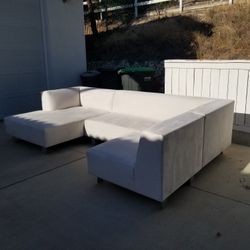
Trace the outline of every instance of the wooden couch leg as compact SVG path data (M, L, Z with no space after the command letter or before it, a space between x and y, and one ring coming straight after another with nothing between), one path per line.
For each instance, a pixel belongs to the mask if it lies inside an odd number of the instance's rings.
M103 182L104 180L103 179L98 177L97 180L97 182L98 184Z

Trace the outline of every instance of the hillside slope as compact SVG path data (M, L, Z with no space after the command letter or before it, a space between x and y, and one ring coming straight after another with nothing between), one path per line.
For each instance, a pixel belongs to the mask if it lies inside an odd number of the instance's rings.
M108 61L113 60L123 60L136 61L155 60L160 61L164 59L176 58L181 59L185 58L192 59L250 59L250 1L230 6L223 6L210 9L202 12L198 11L184 15L169 17L165 17L155 21L146 22L145 19L143 24L133 24L127 27L100 34L96 39L91 36L86 36L87 46L87 52L88 62L102 60Z
M212 37L207 38L199 34L196 35L197 53L197 58L206 59L250 59L250 2L243 4L236 4L232 6L222 7L216 9L212 9L206 12L206 14L204 18L206 22L212 23L214 25Z

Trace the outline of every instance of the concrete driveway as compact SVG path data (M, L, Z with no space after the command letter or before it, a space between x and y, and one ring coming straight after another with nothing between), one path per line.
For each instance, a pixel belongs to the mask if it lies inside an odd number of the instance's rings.
M3 124L0 124L0 249L137 249L141 250L169 249L250 249L250 148L234 144L196 176L191 186L184 186L172 195L166 208L162 211L156 202L106 182L97 185L95 177L88 175L85 162L85 153L89 145L85 140L78 140L58 146L47 154L42 153L39 147L21 141L15 142L4 133Z

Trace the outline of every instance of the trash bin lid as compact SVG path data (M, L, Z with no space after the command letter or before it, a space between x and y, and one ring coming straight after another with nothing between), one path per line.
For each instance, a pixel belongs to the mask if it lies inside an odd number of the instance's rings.
M124 68L118 71L119 74L123 74L138 73L153 73L156 71L152 68L148 67L128 67Z
M101 67L97 69L98 71L102 73L105 72L109 73L110 72L117 72L122 69L123 69L123 67L113 66L115 67L109 66L105 66L107 67Z

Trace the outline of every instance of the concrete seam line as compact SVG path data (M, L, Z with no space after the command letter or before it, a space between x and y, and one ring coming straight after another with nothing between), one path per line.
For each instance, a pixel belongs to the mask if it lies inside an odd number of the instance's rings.
M36 174L34 174L30 176L26 177L22 179L6 185L2 186L0 186L0 191L8 188L15 185L22 183L26 181L45 174L51 172L60 168L66 167L65 166L73 163L86 158L86 156L79 158L75 160L70 161L66 163L55 167L44 171L42 171Z
M198 187L191 186L189 187L199 191L204 192L209 194L214 195L221 198L233 201L239 203L243 204L244 205L250 206L250 203L245 202L231 198L227 196L222 195L214 193L214 192L209 191L198 188Z

